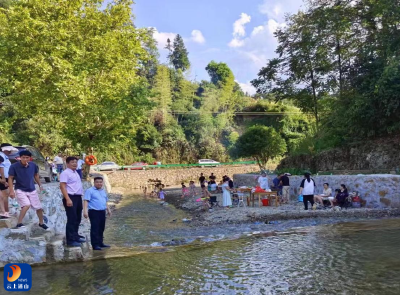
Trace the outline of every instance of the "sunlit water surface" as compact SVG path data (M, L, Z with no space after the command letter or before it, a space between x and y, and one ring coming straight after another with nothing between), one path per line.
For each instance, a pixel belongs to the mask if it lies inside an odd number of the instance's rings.
M118 212L110 223L106 238L113 239L115 246L112 253L120 251L131 255L123 258L103 259L80 263L59 264L51 266L33 268L33 287L30 294L234 294L400 294L400 219L390 219L305 227L282 232L277 235L268 237L256 237L179 247L170 247L168 251L144 253L131 246L143 245L170 237L171 233L183 236L193 230L168 219L185 217L183 213L170 208L170 213L146 201L136 201ZM149 218L149 214L157 214L158 218ZM147 214L141 210L147 209Z

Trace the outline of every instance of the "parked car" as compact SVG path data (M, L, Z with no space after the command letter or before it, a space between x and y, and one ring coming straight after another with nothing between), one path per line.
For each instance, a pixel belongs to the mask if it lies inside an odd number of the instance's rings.
M134 166L136 167L126 168L123 170L145 170L145 166L149 165L148 164L144 162L136 162L132 164L129 166Z
M16 148L20 151L18 152L10 155L9 158L11 163L14 163L20 160L19 156L19 152L25 150L26 150L30 151L32 155L31 160L32 161L39 167L39 176L45 180L47 182L51 182L52 176L52 168L50 164L48 163L46 159L37 148L31 146L25 145L21 146L16 146Z
M201 159L197 162L201 165L202 165L201 167L207 166L211 166L215 167L220 165L220 162L214 161L216 160L208 159Z
M120 166L113 162L106 161L96 166L96 170L101 171L115 171L120 169Z

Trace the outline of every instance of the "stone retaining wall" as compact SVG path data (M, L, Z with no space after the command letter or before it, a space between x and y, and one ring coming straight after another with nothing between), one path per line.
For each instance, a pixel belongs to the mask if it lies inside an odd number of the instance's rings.
M23 221L26 227L22 229L12 229L16 224L16 216L6 220L1 220L0 225L0 268L9 263L24 263L35 264L49 262L75 260L83 259L82 252L85 249L79 247L73 248L69 251L64 248L63 241L65 234L65 228L67 219L64 207L62 201L62 196L58 183L43 184L46 193L40 194L41 203L44 210L45 215L48 219L49 230L45 231L38 227L38 218L34 209L29 209ZM88 236L90 225L89 221L83 218L80 229L81 234ZM88 182L84 182L83 185L85 189L92 185ZM78 257L69 257L75 253L79 253ZM10 204L10 214L14 210Z
M350 192L358 191L362 199L362 203L369 208L400 207L400 175L378 174L380 175L341 175L315 176L311 177L315 180L317 186L316 193L322 193L323 183L329 183L332 190L339 188L341 184L345 184ZM255 186L258 175L254 174L235 174L233 177L235 185L240 186ZM290 176L291 192L291 198L294 199L297 197L300 184L303 177L301 176ZM270 186L272 186L272 181L275 175L270 175Z
M157 178L162 181L162 183L168 186L178 185L182 182L188 183L191 179L197 183L200 173L204 173L206 179L212 173L214 173L219 181L224 174L232 177L233 174L242 173L260 172L258 165L243 165L241 166L222 166L218 167L196 168L170 169L154 169L143 171L145 170L117 171L108 173L109 181L112 187L120 187L132 189L144 187L148 184L148 180Z

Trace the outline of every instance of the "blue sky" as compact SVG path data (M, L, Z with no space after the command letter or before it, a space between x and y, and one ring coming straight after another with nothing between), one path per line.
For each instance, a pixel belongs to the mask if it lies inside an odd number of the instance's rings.
M133 10L136 17L135 24L139 27L153 27L157 30L154 36L157 41L161 56L161 62L166 62L166 52L163 48L168 37L173 39L176 34L180 34L184 39L189 52L189 56L192 66L188 78L199 81L203 79L210 80L204 68L212 60L227 63L232 70L237 81L245 92L255 93L249 82L255 78L260 68L266 64L267 60L275 56L274 50L277 44L273 34L277 27L284 25L284 14L297 12L303 4L301 0L193 0L136 0Z

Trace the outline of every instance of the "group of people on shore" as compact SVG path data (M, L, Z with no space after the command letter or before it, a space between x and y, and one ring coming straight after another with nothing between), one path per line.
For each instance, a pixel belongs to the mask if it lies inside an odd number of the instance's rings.
M313 209L318 202L323 208L329 207L332 208L336 206L344 207L349 196L348 190L345 184L341 184L340 188L335 190L333 195L328 183L323 183L323 192L320 194L316 194L316 184L310 173L305 173L300 185L299 194L302 195L304 207L305 211L309 209L308 203L310 203ZM203 173L201 173L199 179L201 199L204 203L204 208L211 207L212 202L210 200L212 194L222 193L222 206L228 208L232 206L232 193L236 193L233 182L228 176L224 175L221 181L217 184L215 174L211 173L207 180ZM290 185L290 173L282 173L277 175L272 181L273 185L270 188L268 175L263 172L257 179L258 186L265 191L277 191L281 203L289 203L291 186ZM182 182L182 198L189 197L195 197L198 195L194 181L189 181L189 188ZM324 202L328 202L329 205L325 206Z
M319 203L324 209L325 207L324 201L328 201L332 209L336 205L340 207L344 207L347 199L349 196L348 190L345 184L341 184L339 189L335 189L335 195L332 194L332 190L329 186L329 183L323 183L323 190L322 194L316 194L316 184L310 173L305 173L304 178L301 182L300 187L299 194L303 197L304 209L308 211L308 203L310 203L313 208L315 208L314 204ZM290 185L289 178L290 174L286 173L277 176L273 181L274 185L278 191L282 190L282 196L283 200L289 200L290 192Z
M107 203L108 199L107 194L103 188L103 177L94 177L94 186L88 189L84 193L81 176L82 176L78 171L79 159L75 157L65 157L65 163L66 167L58 167L59 175L60 189L63 196L63 203L67 217L66 232L66 242L68 246L79 246L86 241L84 236L79 235L78 230L83 216L90 219L91 226L90 233L92 246L94 250L101 250L110 246L103 243L103 233L105 228L106 212L111 217L111 211ZM23 220L26 215L27 211L31 208L36 211L39 221L39 225L42 229L47 230L46 220L38 192L35 186L35 181L40 191L44 191L39 175L39 169L35 162L31 162L32 153L28 150L19 151L9 143L2 143L0 147L0 219L7 219L11 217L9 211L9 197L16 200L20 208L16 229L24 228ZM19 152L19 160L12 164L8 156ZM61 163L62 157L62 153L55 157L55 163Z
M231 194L234 190L233 180L225 174L217 185L217 177L212 172L208 179L208 181L202 172L198 180L200 188L200 199L203 203L205 208L211 209L213 203L216 203L216 200L211 200L213 194L222 193L222 206L229 209L232 205L232 201ZM194 181L189 181L189 188L182 182L182 198L188 197L192 197L194 198L198 196L198 192Z

